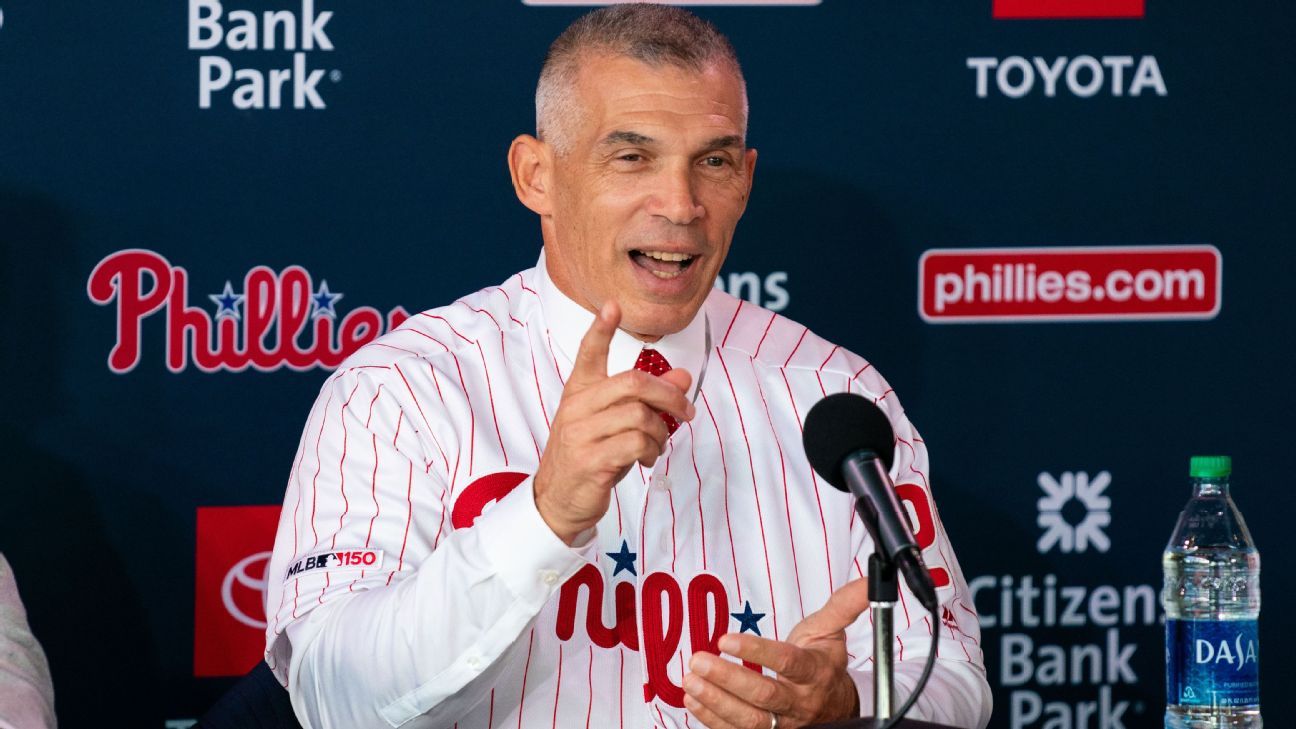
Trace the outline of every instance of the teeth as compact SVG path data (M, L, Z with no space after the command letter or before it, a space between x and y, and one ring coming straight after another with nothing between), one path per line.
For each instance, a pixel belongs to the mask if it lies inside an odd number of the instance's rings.
M678 271L671 273L667 273L654 270L650 270L650 273L661 279L672 279L679 276L684 272Z
M657 260L669 262L683 262L691 259L693 256L689 254L651 251L640 251L643 255Z

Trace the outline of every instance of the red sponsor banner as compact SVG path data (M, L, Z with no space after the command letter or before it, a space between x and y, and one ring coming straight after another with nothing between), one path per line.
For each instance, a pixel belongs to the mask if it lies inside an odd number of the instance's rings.
M266 574L280 510L280 506L243 506L239 507L200 507L197 511L197 537L195 587L194 675L200 677L244 675L263 657L265 640L265 598Z
M1085 18L1143 18L1145 11L1145 0L993 0L993 17L1003 19Z
M930 323L1014 321L1211 319L1217 315L1221 307L1222 259L1219 250L1209 245L1176 246L960 249L936 249L925 252L919 262L919 314Z

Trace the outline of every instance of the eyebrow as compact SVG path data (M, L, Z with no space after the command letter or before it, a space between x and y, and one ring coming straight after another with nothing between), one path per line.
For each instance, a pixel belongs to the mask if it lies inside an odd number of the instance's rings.
M728 135L711 139L703 146L703 151L712 151L729 148L736 148L741 149L745 147L744 139L738 135Z
M600 146L607 146L619 144L628 144L644 146L654 143L656 140L645 135L636 132L623 130L614 130L606 135L600 142Z
M640 146L646 146L656 143L656 139L637 132L625 130L615 130L610 132L600 141L599 146L610 146L620 144L630 144ZM741 135L726 135L710 139L703 145L701 152L712 151L729 148L737 148L741 149L745 147L745 142Z

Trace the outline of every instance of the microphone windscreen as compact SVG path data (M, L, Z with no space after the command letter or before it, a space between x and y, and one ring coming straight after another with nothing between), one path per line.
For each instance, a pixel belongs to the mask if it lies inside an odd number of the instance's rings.
M893 461L894 449L894 433L889 419L881 409L864 397L851 393L839 393L825 397L812 407L806 417L803 432L803 445L810 464L820 476L841 491L849 492L841 467L847 457L860 450L869 450L876 454L889 470Z

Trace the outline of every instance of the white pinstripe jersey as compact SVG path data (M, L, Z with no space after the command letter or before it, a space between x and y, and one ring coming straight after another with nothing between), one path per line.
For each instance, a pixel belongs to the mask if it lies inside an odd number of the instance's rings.
M814 476L802 449L800 427L807 409L826 394L849 390L875 399L891 418L898 439L892 475L912 517L942 604L942 625L934 626L906 589L896 613L897 695L914 684L935 628L942 632L939 665L914 715L964 726L985 726L990 704L973 605L928 490L926 449L886 383L867 362L782 317L714 290L690 327L653 345L675 365L704 371L694 420L677 430L653 470L635 466L615 488L613 502L587 545L573 549L556 538L536 512L531 485L573 358L593 316L558 292L544 272L544 256L538 266L442 308L423 313L357 352L328 379L307 422L290 478L268 575L267 661L290 690L298 715L308 727L699 727L682 707L682 674L692 651L712 650L723 632L746 630L779 640L845 582L862 575L872 545L848 498ZM852 674L860 684L865 711L870 707L871 627L864 616L848 632ZM609 372L629 370L642 345L619 331L610 349Z

